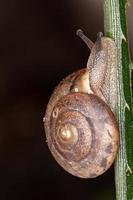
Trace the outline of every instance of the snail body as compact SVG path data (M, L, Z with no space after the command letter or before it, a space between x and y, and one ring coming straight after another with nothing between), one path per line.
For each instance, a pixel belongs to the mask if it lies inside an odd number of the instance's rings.
M115 111L117 99L116 97L116 49L114 41L112 39L100 36L94 45L90 41L91 54L87 63L87 67L79 70L69 75L59 83L52 94L46 109L44 126L48 145L52 154L58 163L68 172L75 176L83 178L94 178L104 173L112 164L116 156L119 144L119 133L115 117ZM79 36L85 40L85 36L80 32ZM111 55L112 50L114 50L115 54Z

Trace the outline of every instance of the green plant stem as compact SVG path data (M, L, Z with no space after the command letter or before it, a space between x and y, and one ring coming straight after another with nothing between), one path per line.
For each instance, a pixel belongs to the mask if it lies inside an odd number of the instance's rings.
M131 65L130 58L128 50L127 35L127 31L125 11L126 7L126 0L104 0L104 25L105 35L114 38L117 48L117 57L118 61L117 70L117 75L118 99L116 112L119 125L120 135L120 147L115 164L115 172L116 194L116 200L133 200L133 143L133 111L131 89Z

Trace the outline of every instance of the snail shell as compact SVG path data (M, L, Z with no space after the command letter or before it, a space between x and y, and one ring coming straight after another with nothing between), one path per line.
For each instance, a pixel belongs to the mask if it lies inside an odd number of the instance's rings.
M101 98L94 94L88 86L86 87L82 83L82 79L84 80L88 71L86 68L73 73L68 76L62 81L60 83L54 91L51 97L48 105L46 110L45 119L45 129L47 141L50 150L57 162L67 171L73 175L78 177L85 178L93 178L98 176L105 172L109 168L113 162L115 158L118 149L119 143L119 133L114 115L109 107ZM78 85L80 78L80 88ZM84 92L86 90L89 92Z

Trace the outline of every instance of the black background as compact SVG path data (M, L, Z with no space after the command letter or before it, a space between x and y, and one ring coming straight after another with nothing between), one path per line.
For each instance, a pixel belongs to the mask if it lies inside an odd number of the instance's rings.
M36 199L40 200L45 199L49 200L53 199L62 199L66 200L75 199L77 200L86 199L94 200L99 199L114 199L115 194L114 187L114 178L113 167L102 176L95 179L81 179L71 176L58 165L51 155L46 144L42 121L48 100L53 89L62 78L75 70L85 66L90 52L85 45L75 34L77 28L82 28L89 38L95 41L97 32L103 31L103 18L102 1L70 0L72 1L60 0L51 1L41 0L36 1L26 0L12 0L14 1L1 0L0 3L0 92L0 200L32 200ZM132 54L132 38L130 36L130 49ZM129 25L129 37L133 28ZM128 16L131 17L131 7L130 7Z

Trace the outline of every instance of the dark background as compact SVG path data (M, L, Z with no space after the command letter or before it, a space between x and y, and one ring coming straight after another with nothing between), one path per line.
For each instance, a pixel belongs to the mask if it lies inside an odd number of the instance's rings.
M49 1L43 0L34 1L28 0L1 0L0 3L0 200L32 200L36 199L40 200L45 199L49 200L53 199L60 199L69 200L74 199L79 200L84 199L93 200L102 199L115 200L114 179L113 167L102 176L95 179L81 179L71 176L58 165L51 155L46 144L42 121L48 100L53 89L62 78L75 70L85 66L90 52L85 45L75 34L77 28L82 28L88 36L95 42L97 32L103 31L103 18L102 1L90 0L91 1L81 0L70 0L72 1L62 0ZM133 58L133 26L130 20L133 16L133 6L131 1L131 5L128 9L128 20L131 56Z

